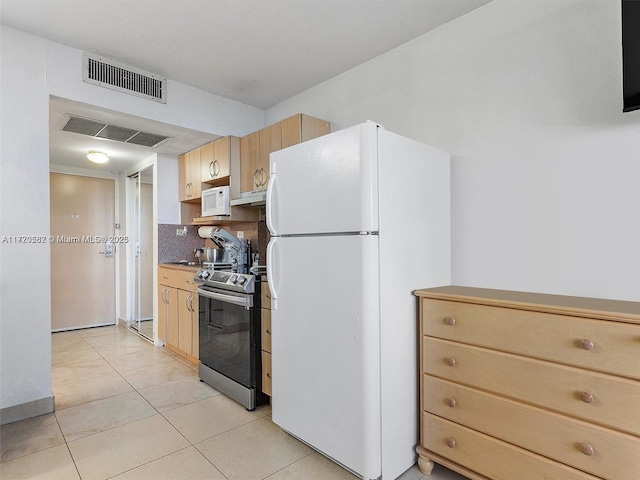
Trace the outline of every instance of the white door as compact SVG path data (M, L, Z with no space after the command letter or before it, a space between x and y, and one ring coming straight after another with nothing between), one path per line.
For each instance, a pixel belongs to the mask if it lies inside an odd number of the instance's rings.
M109 256L104 253L108 247L104 240L114 236L115 218L115 180L51 173L50 178L50 233L54 240L51 244L51 277L52 331L111 324L116 322L115 303L115 255ZM114 253L118 245L113 242L112 247Z
M378 240L376 235L353 235L347 236L294 237L272 238L268 246L267 259L269 282L272 295L272 406L274 423L365 478L376 478L381 474L380 415L380 374L378 276Z
M307 234L341 232L365 232L378 230L377 191L377 126L372 123L364 123L293 146L270 154L270 177L267 195L267 225L272 235Z

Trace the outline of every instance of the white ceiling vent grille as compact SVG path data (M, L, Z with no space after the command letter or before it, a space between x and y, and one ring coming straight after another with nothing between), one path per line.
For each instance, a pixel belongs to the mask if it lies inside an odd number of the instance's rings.
M148 147L156 147L166 140L171 137L166 136L115 125L100 121L85 118L69 114L64 115L68 117L61 129L63 131L75 133L132 144Z
M83 57L83 81L93 84L156 101L162 103L166 103L166 79L156 75L131 67L124 65L109 59L88 53L85 53Z

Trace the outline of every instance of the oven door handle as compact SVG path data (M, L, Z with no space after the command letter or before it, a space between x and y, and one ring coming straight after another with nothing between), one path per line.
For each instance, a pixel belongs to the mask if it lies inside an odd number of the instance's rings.
M248 311L253 305L253 296L241 297L214 292L200 288L198 288L198 294L204 297L241 306L245 307Z

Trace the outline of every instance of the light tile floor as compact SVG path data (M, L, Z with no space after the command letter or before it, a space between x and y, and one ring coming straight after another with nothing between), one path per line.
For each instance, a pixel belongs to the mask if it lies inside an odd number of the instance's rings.
M9 424L0 427L0 477L4 480L31 479L76 480L129 479L210 480L348 480L356 477L282 431L271 421L269 405L250 412L199 380L196 370L181 358L153 345L125 328L111 326L52 334L52 375L57 412ZM402 476L402 480L465 480L460 476L437 465L431 477L423 477L415 465Z

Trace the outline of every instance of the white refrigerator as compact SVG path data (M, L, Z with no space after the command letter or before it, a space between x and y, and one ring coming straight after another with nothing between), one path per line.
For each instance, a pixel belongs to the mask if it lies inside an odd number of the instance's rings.
M267 250L267 275L271 291L272 349L272 419L278 426L364 479L395 479L416 462L414 447L418 444L418 324L417 301L412 292L417 289L450 284L450 169L449 154L392 133L368 121L270 154L271 173L266 202L266 221L271 237Z

